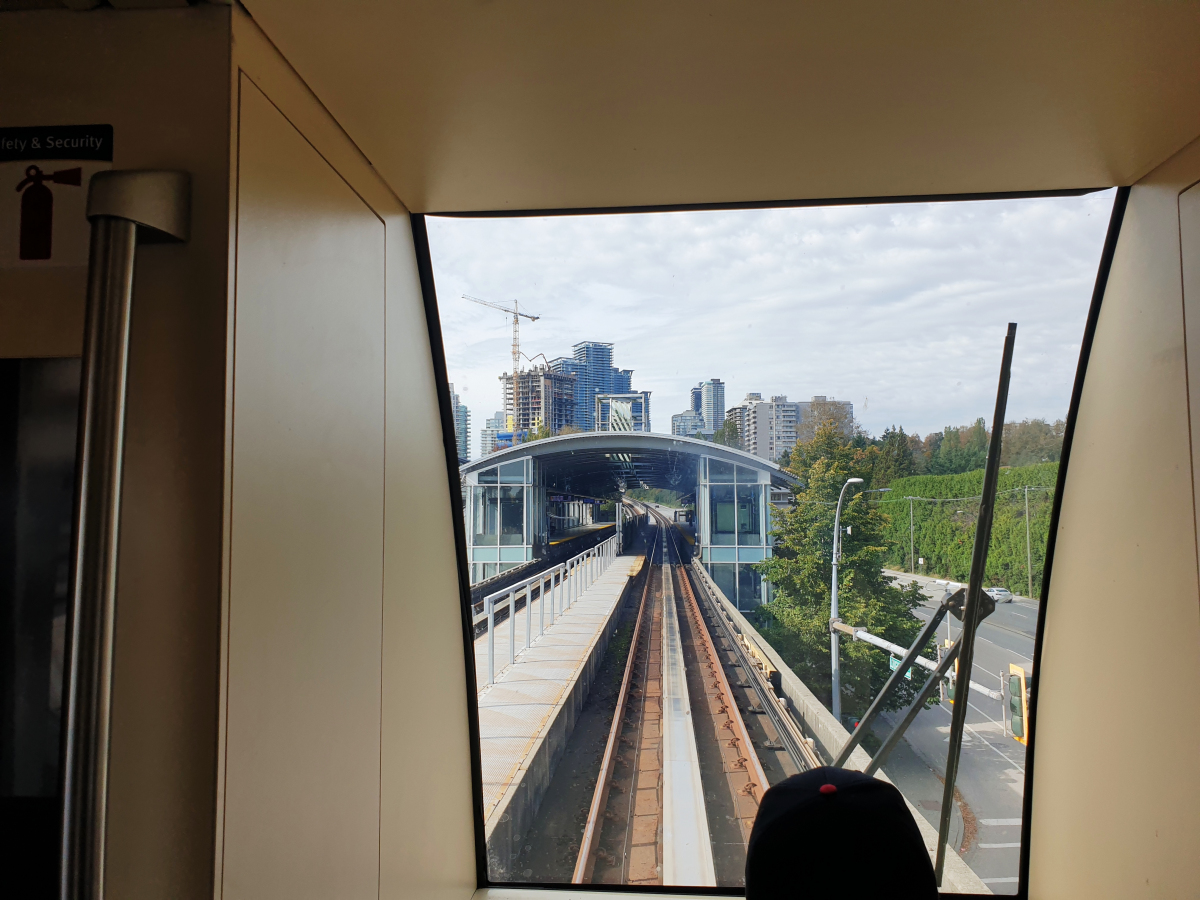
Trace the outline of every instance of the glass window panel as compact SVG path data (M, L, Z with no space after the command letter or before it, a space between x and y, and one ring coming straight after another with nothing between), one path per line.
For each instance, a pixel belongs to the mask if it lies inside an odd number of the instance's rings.
M498 489L492 486L477 486L472 488L473 505L472 510L472 523L474 531L472 543L477 546L484 545L494 545L498 544L499 522Z
M525 257L531 272L544 271L549 245L579 249L579 229L602 228L605 252L623 259L619 235L652 236L664 252L607 270L632 295L647 297L652 318L673 322L669 336L634 323L617 344L604 343L594 321L550 291L528 297L531 307L569 327L534 331L537 347L518 389L522 409L541 408L516 428L557 439L537 446L538 459L489 459L465 505L470 533L481 535L471 571L480 578L522 564L521 575L551 568L612 533L602 529L620 492L663 510L665 525L635 534L623 553L644 554L672 520L693 519L696 554L723 595L748 615L747 637L784 657L784 683L799 679L825 708L789 706L806 730L860 717L889 673L887 652L864 642L840 642L841 689L833 695L830 662L828 552L838 494L846 476L867 482L847 494L855 562L840 572L840 616L851 626L876 626L887 640L907 644L935 608L947 581L966 581L987 443L995 371L969 362L997 359L1005 321L1021 322L986 584L1019 593L981 624L973 680L988 691L973 692L957 785L969 826L954 812L953 883L982 893L1018 893L1021 795L1028 713L1009 665L1029 665L1040 584L1065 414L1095 271L1079 250L1090 232L1098 260L1111 194L1085 197L843 208L678 214L669 220L623 216L538 222L538 241L512 240L518 220L428 219L433 254L453 230L455 264L503 274ZM537 729L508 742L515 719L499 707L508 691L486 689L486 673L477 698L485 780L480 790L491 882L562 884L573 876L578 829L600 779L600 748L614 721L630 724L613 746L618 765L598 835L592 882L630 891L658 881L665 848L651 841L633 853L629 798L638 796L640 737L647 734L644 704L622 717L608 692L579 687L589 698L580 718L550 741ZM556 628L578 628L582 617L559 615L541 639L540 597L499 625L496 681L619 678L628 660L645 685L650 645L660 678L669 648L632 639L635 604L595 618L619 629L593 663L564 665ZM700 758L716 759L729 742L724 719L709 722L689 636L692 619L681 614L678 632L689 680L685 709L695 744L709 830L695 853L712 846L716 887L734 894L744 885L744 827L727 814L750 802ZM498 376L512 369L498 317L445 316L447 361L488 453L511 418L512 395ZM950 706L944 696L920 711L883 770L934 829L938 823ZM733 221L773 251L745 257L743 240L726 240L724 261L738 266L738 300L707 283L712 269L687 265L694 227L710 215ZM766 716L747 716L747 755L756 754L771 785L806 765L773 748L779 733L752 732ZM616 582L624 559L607 568L593 561L577 569L570 596L593 600ZM783 463L786 455L806 471L805 486L770 485L753 459ZM984 323L970 304L947 303L965 284L983 283L995 301ZM682 437L677 441L598 431L597 408L605 419ZM726 667L738 709L755 703L752 672ZM670 296L645 284L646 265L691 290ZM775 586L758 569L773 543L787 561ZM562 747L552 760L506 754L507 745ZM922 366L921 347L954 345L964 352ZM910 700L917 677L901 686L886 711L893 721ZM846 309L826 303L836 294L871 328L845 330ZM542 673L522 666L552 646L556 656ZM649 386L653 372L655 401L611 402ZM641 877L631 877L633 862L646 850L653 858ZM661 615L667 593L650 590L647 608ZM888 727L885 719L863 743L869 753ZM956 619L939 627L939 641L959 635ZM753 353L729 355L733 339L754 344ZM476 645L477 673L486 666L486 635ZM515 635L516 667L508 668L508 635ZM777 241L784 234L813 234L816 241ZM759 314L738 318L744 296ZM665 572L653 563L646 569L657 586ZM706 604L705 582L696 579L694 595ZM741 322L738 334L711 324ZM661 771L645 782L657 795ZM649 832L667 834L661 819Z
M737 606L741 610L749 610L761 604L761 585L762 577L751 565L739 564L737 568L738 594Z
M710 523L710 537L712 545L732 545L736 543L737 521L737 505L734 485L711 485L709 489L710 508L711 512Z
M757 485L738 485L736 489L737 493L737 522L738 544L762 545L763 541L761 532L760 509L761 487Z
M736 603L737 591L737 564L719 563L711 563L708 568L713 581L730 602Z
M708 462L709 474L709 482L732 483L735 479L735 464L712 458L709 458Z
M521 460L504 464L499 467L499 482L502 484L523 484L525 481L525 460Z
M524 487L500 487L500 526L499 543L503 545L517 545L524 544Z

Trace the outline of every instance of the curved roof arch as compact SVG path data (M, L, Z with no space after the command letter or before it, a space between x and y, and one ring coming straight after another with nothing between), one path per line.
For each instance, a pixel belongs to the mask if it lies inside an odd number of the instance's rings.
M741 450L693 438L644 432L589 432L559 436L520 444L470 462L459 469L464 477L488 468L527 457L538 459L546 487L554 490L596 496L618 493L623 483L626 488L645 487L680 491L685 494L695 489L698 463L701 456L723 460L768 475L771 484L780 487L798 487L801 481L775 463Z

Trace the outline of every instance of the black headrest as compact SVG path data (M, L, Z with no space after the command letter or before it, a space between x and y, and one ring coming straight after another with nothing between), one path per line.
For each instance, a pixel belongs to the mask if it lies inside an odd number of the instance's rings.
M790 777L765 793L749 841L745 879L747 900L813 897L822 900L849 900L853 898L885 898L891 900L933 900L938 894L933 868L921 834L899 791L893 785L855 771L832 768L821 768Z

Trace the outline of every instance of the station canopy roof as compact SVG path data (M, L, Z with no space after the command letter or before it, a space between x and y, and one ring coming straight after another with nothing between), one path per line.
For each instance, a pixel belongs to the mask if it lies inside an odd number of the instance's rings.
M658 488L677 491L685 495L696 491L697 465L701 456L712 457L769 474L771 484L780 487L799 486L799 480L774 463L744 451L693 438L641 432L590 432L556 437L520 444L472 461L460 469L464 476L504 463L528 457L538 459L543 483L549 490L595 497L616 496L623 488Z

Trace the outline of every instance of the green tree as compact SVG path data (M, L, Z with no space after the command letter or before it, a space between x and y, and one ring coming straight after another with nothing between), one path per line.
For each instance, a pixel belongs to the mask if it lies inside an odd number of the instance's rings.
M727 419L721 426L715 430L712 439L714 443L735 448L741 448L740 436L735 421Z
M659 488L630 488L625 495L631 499L652 503L675 508L684 508L681 492Z
M987 457L989 436L984 419L979 417L971 426L961 428L947 427L942 434L942 438L937 447L930 455L928 470L931 474L941 475L961 473L983 468Z
M1049 462L1060 461L1066 422L1059 420L1051 424L1042 419L1030 419L1019 422L1008 422L1004 427L1001 457L1001 466L1026 466Z
M885 431L878 445L878 451L872 473L871 485L875 488L885 488L895 479L915 475L913 452L909 437L901 426L898 430L894 425Z
M871 478L879 456L879 447L859 447L835 422L819 427L811 441L795 445L788 467L804 481L793 506L778 517L773 557L756 566L774 585L773 600L757 611L762 633L807 686L830 706L831 690L829 617L833 520L839 492L849 477ZM924 599L916 585L897 588L881 573L889 546L884 536L891 518L859 488L848 491L841 522L852 531L844 536L842 560L839 566L839 614L844 622L865 628L897 644L908 646L920 630L921 622L911 613ZM841 646L842 704L846 714L862 714L890 674L888 654L868 644L846 640ZM906 680L890 699L889 708L898 708L910 701L916 689Z

